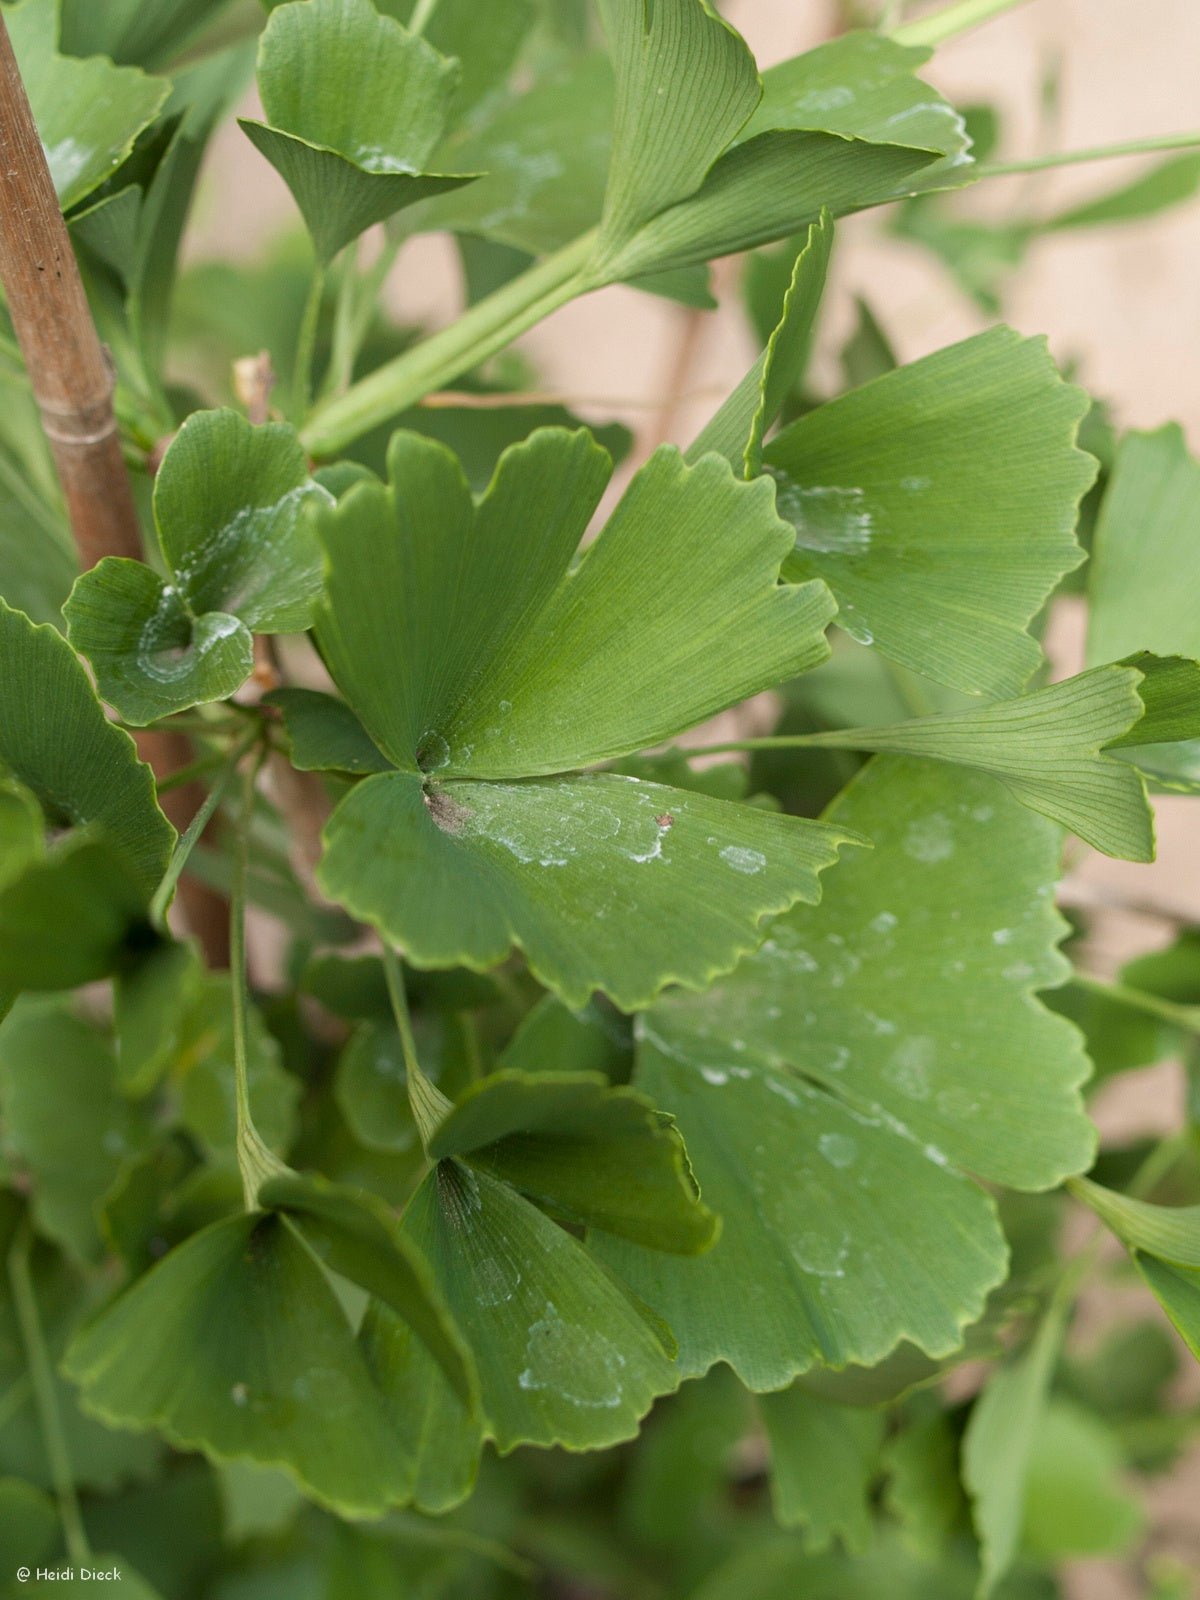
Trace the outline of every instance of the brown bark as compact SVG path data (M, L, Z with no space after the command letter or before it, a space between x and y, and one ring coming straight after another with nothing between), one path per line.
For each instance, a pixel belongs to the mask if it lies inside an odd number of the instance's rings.
M121 447L113 405L115 381L112 363L97 334L66 227L3 18L0 13L0 272L10 313L61 482L81 564L88 568L107 554L141 559L144 554L139 524ZM227 913L220 898L186 877L180 888L189 927L202 942L211 963L228 963ZM179 734L150 730L139 737L139 750L162 777L191 761L190 746ZM164 797L164 808L178 827L190 820L205 795L202 788L188 783Z

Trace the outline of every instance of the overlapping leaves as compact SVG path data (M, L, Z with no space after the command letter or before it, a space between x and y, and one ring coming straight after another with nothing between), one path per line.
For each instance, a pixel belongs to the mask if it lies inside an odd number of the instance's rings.
M488 493L475 505L452 455L433 443L398 433L390 450L390 486L364 483L318 517L329 572L316 635L332 674L375 745L398 770L368 778L343 800L328 827L320 876L327 893L379 929L418 966L492 966L518 944L541 979L575 1005L599 987L627 1008L642 1004L670 979L697 987L755 943L758 919L818 893L817 873L833 861L844 831L610 773L571 776L574 769L632 752L823 658L829 602L823 586L780 587L776 575L791 538L771 510L769 486L741 484L714 458L687 469L673 450L663 450L639 473L604 532L572 568L570 563L608 477L608 457L585 435L544 429L505 454Z
M725 1359L755 1388L774 1389L815 1363L872 1365L905 1340L934 1355L954 1349L1005 1270L1006 1249L989 1200L967 1174L1019 1188L1048 1188L1089 1163L1093 1137L1077 1091L1089 1067L1074 1031L1034 1000L1032 990L1061 982L1068 969L1054 948L1063 926L1047 901L1058 870L1058 830L1027 815L995 781L937 766L879 758L834 807L832 817L871 836L875 850L842 863L819 915L799 908L775 921L762 950L702 996L666 996L643 1018L635 1083L676 1116L706 1201L723 1219L723 1235L708 1256L680 1262L609 1241L594 1246L671 1325L679 1341L683 1376Z
M232 411L194 413L169 447L155 483L155 517L168 580L136 561L109 556L78 580L65 608L72 642L91 660L102 695L129 721L140 725L195 704L230 696L254 668L252 633L300 632L310 624L321 583L320 553L302 514L308 502L332 498L309 478L306 458L291 428L277 423L254 428Z

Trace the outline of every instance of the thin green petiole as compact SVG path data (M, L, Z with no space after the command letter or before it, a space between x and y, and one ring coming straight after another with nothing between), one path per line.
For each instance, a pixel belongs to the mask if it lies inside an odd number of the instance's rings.
M409 34L418 35L422 34L432 19L437 9L439 0L417 0L408 27Z
M418 1061L401 964L394 950L385 943L383 949L383 959L388 991L404 1055L410 1105L421 1137L423 1149L428 1150L433 1134L452 1109L452 1103L423 1072Z
M242 759L261 738L261 730L256 726L251 734L238 743L226 757L224 767L189 826L177 842L171 860L151 902L150 918L155 927L165 927L166 916L178 881L195 846L222 800Z
M1156 153L1200 149L1200 131L1159 136L1020 160L979 165L973 175L976 180L1040 172L1069 166Z
M935 46L957 35L970 30L1022 4L1028 0L957 0L936 14L915 20L893 30L891 36L896 42L909 46Z
M315 264L308 294L300 322L292 383L294 416L301 421L307 414L312 397L314 364L317 334L326 278L326 265L320 259Z
M48 1351L44 1339L30 1267L31 1236L28 1224L23 1224L10 1251L8 1265L14 1305L26 1355L42 1437L57 1501L68 1555L73 1565L84 1566L91 1560L91 1549L81 1514Z
M1079 987L1156 1018L1190 1033L1200 1035L1200 1006L1183 1005L1121 983L1117 981L1108 982L1082 972L1075 972L1070 981L1073 986Z
M247 1211L256 1209L258 1190L271 1178L288 1175L289 1169L264 1143L253 1121L248 1088L248 1023L249 1001L246 949L246 915L250 838L256 782L265 751L244 774L241 825L233 854L230 902L230 971L232 991L233 1049L235 1074L236 1146Z

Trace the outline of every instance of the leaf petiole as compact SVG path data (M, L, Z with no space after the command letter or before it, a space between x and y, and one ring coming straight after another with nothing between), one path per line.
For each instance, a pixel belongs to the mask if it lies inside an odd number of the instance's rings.
M54 1383L53 1371L43 1333L30 1268L31 1232L25 1222L19 1229L7 1260L14 1305L25 1351L44 1446L57 1501L68 1555L73 1564L84 1566L91 1560L91 1548L83 1522L75 1488L74 1477Z
M437 332L318 407L300 430L301 443L315 458L329 458L356 439L495 354L550 313L593 286L585 271L596 237L590 231L559 252L543 260L473 306L453 324Z
M318 329L326 279L326 264L318 259L315 263L307 297L300 321L293 376L293 410L297 420L302 420L307 412L311 401L313 385L313 369Z
M256 724L252 732L244 737L225 757L223 767L207 796L183 835L177 841L169 864L151 902L149 915L152 923L159 928L165 927L166 917L175 889L193 850L223 798L240 762L263 736L260 726ZM192 775L200 765L198 761L186 770Z
M413 35L421 35L433 18L437 10L439 0L417 0L408 25L408 32Z
M1021 160L983 164L974 169L973 180L1033 173L1075 165L1149 154L1200 149L1200 132L1165 135L1053 154Z
M891 37L898 43L908 46L934 46L984 23L1027 2L1027 0L956 0L941 11L929 16L915 20L892 30Z
M1190 1033L1200 1035L1200 1006L1181 1004L1116 981L1108 982L1077 970L1070 981L1073 986L1085 989L1102 997L1152 1016Z
M388 991L403 1051L410 1104L422 1141L422 1147L427 1151L435 1131L452 1109L451 1102L424 1073L418 1060L400 961L394 950L385 942L383 949L383 959Z
M248 1018L249 1002L246 948L246 910L250 836L257 779L265 754L263 750L244 775L241 825L234 851L230 903L230 974L231 978L236 1117L236 1149L247 1211L256 1208L259 1189L272 1178L291 1175L287 1166L267 1147L254 1123L249 1100L248 1073Z

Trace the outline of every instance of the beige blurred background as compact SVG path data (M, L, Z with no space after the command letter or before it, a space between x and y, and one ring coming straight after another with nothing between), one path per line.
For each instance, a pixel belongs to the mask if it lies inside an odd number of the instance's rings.
M955 104L992 103L1003 115L1005 160L1200 128L1200 0L1029 0L1024 6L943 47L924 74ZM1004 319L1026 334L1045 333L1059 362L1073 364L1079 382L1110 402L1118 426L1152 427L1174 418L1200 448L1200 203L1200 198L1147 223L1055 236L1037 242L1007 292ZM635 459L666 437L686 443L757 355L732 289L737 269L721 264L715 282L727 294L721 312L699 315L632 290L613 288L564 309L522 340L546 390L560 396L590 421L622 420L637 436ZM977 331L989 322L922 250L885 235L868 215L839 224L839 248L822 322L814 372L833 374L833 356L853 328L855 294L869 300L902 360L911 360ZM1113 906L1102 917L1091 959L1100 972L1173 936L1171 913L1200 922L1200 801L1168 800L1159 804L1160 860L1147 869L1089 856L1071 875L1069 893ZM280 181L232 125L218 138L201 191L192 255L252 255L273 232L296 222L291 200ZM828 38L844 20L835 0L728 0L721 9L746 37L764 67ZM992 217L1051 210L1099 192L1146 165L1129 160L1029 177L998 179L961 199L965 211ZM406 323L437 325L458 309L459 276L455 255L444 241L429 238L407 246L386 289L390 307ZM1097 1118L1110 1136L1178 1128L1183 1114L1182 1074L1168 1066L1127 1076L1100 1100ZM1152 1490L1149 1547L1194 1564L1200 1597L1200 1455L1197 1449L1170 1481ZM1081 1563L1069 1576L1070 1600L1138 1600L1146 1592L1133 1574L1111 1563ZM1091 1339L1130 1302L1100 1295L1087 1300L1078 1337ZM1064 674L1079 667L1079 631L1068 614L1055 636L1056 668ZM1054 70L1061 86L1057 114L1050 123L1039 111L1041 83ZM1167 915L1119 908L1127 901ZM1195 1369L1186 1395L1200 1396Z

